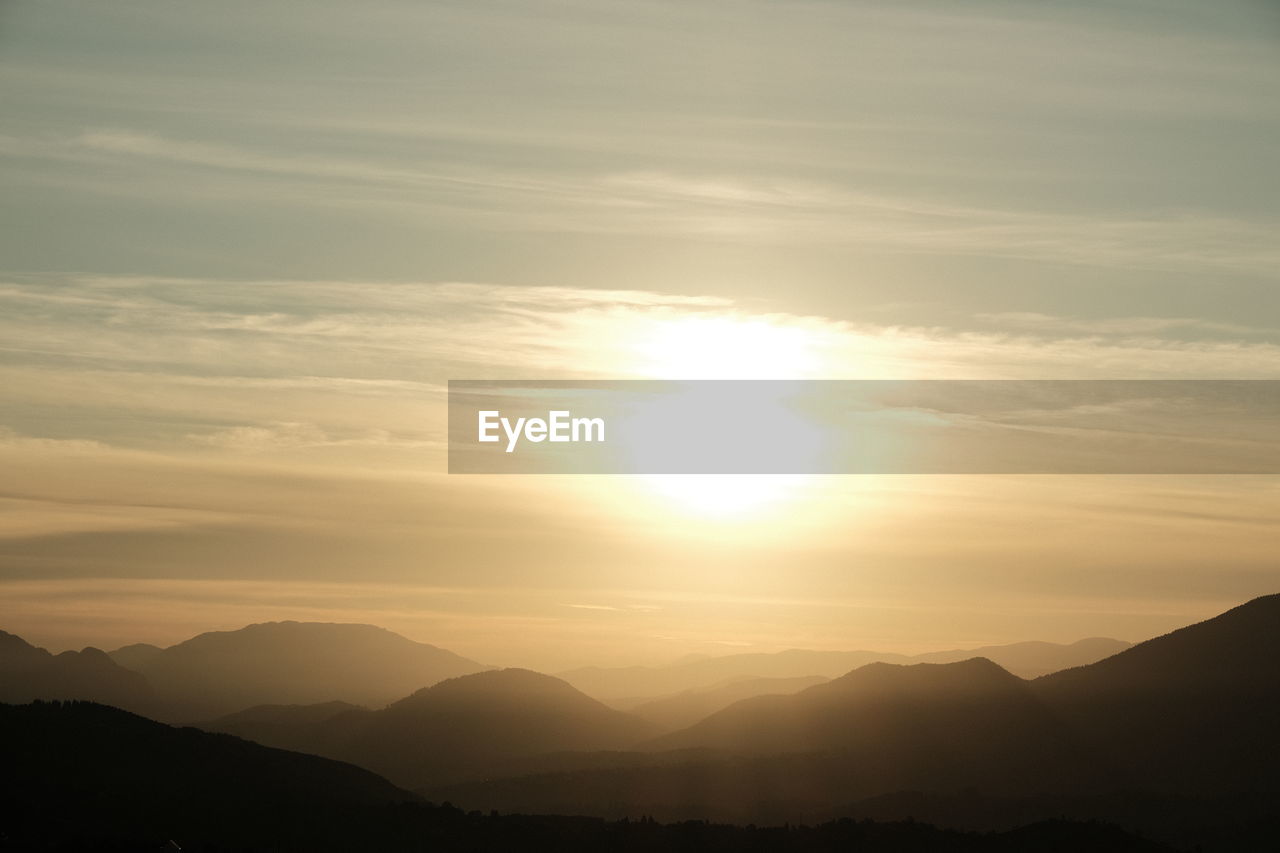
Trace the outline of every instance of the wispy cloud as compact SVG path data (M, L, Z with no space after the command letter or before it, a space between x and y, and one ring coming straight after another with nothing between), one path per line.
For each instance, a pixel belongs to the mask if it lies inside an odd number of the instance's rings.
M463 163L408 162L397 165L292 152L273 154L242 147L172 139L121 129L96 129L63 139L5 137L0 148L13 155L109 165L161 161L195 170L190 180L169 186L188 194L199 190L202 169L267 176L289 181L308 197L325 188L325 205L415 207L452 211L481 229L710 239L797 246L875 246L880 252L957 254L1034 259L1097 266L1159 270L1197 268L1263 273L1280 266L1280 253L1271 237L1280 227L1274 217L1240 218L1217 212L1189 210L1064 212L1026 207L980 205L922 191L889 193L860 190L839 181L727 173L647 172L597 173L581 170L508 170ZM249 181L241 185L245 203L265 194L279 200L283 188ZM114 190L124 195L157 190L146 182L122 177ZM212 179L210 190L221 196L236 192L234 184Z
M1008 328L1053 334L1083 334L1112 337L1121 336L1151 336L1169 332L1206 333L1219 336L1250 336L1275 334L1275 328L1211 321L1199 318L1146 316L1088 319L1050 315L1033 312L976 313L975 319Z

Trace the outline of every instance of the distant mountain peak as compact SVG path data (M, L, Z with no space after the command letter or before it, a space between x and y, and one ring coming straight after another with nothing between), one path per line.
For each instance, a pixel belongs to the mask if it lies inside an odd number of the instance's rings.
M485 669L484 665L437 646L417 642L382 627L360 623L302 622L290 620L256 623L234 630L207 632L153 654L149 653L134 657L136 667L154 683L158 692L172 704L172 719L187 721L210 719L256 705L281 704L308 705L338 700L375 708L445 679Z
M1005 686L1023 683L1020 679L986 657L974 657L962 661L943 663L922 663L906 664L879 662L869 663L827 683L810 689L824 690L851 687L861 689L879 683L891 685L894 690L913 687L973 690L993 685Z
M585 706L602 709L606 707L559 678L523 668L507 668L483 671L450 678L420 690L394 704L389 708L405 708L443 701L507 702L517 700L523 704L552 702Z
M366 623L324 622L283 620L248 624L240 628L204 632L185 642L209 638L237 635L249 637L269 636L279 638L305 638L318 634L335 635L392 637L409 642L415 642L386 628Z

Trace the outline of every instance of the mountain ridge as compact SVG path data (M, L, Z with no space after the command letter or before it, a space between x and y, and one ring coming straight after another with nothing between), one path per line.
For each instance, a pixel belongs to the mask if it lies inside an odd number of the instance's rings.
M1006 814L1045 815L1044 809L1075 808L1074 817L1094 816L1091 803L1104 803L1109 814L1133 814L1135 823L1177 836L1184 830L1226 840L1224 850L1257 848L1231 846L1232 822L1242 820L1264 837L1280 822L1280 677L1280 594L1255 599L1212 618L1141 643L1120 655L1030 681L1017 678L986 659L954 664L868 664L841 677L788 696L760 696L731 705L695 725L641 744L655 756L649 764L610 757L608 767L591 771L581 759L570 771L457 785L433 792L486 808L554 809L572 801L593 814L610 815L623 806L677 820L700 814L741 821L825 819L838 814L850 803L918 792L941 813L963 819L964 807L955 792L979 791L989 805L975 804L975 814L993 812L993 802L1012 803Z
M629 746L654 734L646 722L602 704L555 677L517 667L458 676L419 690L378 710L345 710L319 720L305 721L301 716L315 712L304 706L295 713L296 726L277 744L359 764L411 789L469 777L497 764L545 753L606 750ZM278 729L221 718L206 724L211 730L225 731L266 744L281 736Z
M144 676L117 664L104 652L94 647L54 654L11 633L0 631L0 702L24 703L36 700L84 700L100 702L132 711L155 714L156 710L156 697L152 686Z
M338 700L375 708L444 679L489 668L441 647L415 642L384 628L367 624L282 621L255 623L236 630L206 632L142 658L138 666L168 706L170 719L189 721L215 718L261 704L314 704Z
M790 649L772 653L744 653L682 660L664 666L584 667L555 673L583 691L624 710L652 700L690 690L702 689L733 677L786 678L821 676L835 678L866 664L876 662L907 664L955 662L975 657L988 657L1021 677L1033 677L1110 656L1132 646L1128 642L1106 638L1093 637L1065 644L1031 641L967 649L948 650L911 655L863 650L841 651Z

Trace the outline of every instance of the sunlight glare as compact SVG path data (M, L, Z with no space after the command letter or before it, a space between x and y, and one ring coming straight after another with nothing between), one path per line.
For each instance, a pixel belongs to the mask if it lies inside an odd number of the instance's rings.
M811 337L803 328L783 326L766 318L699 314L661 321L642 339L639 347L641 372L652 378L686 380L774 380L814 378L821 365ZM794 497L808 477L800 475L725 475L650 475L640 478L651 491L685 515L723 521L751 521L777 512L780 505ZM774 418L780 423L793 423L794 415L780 398L761 416Z
M641 371L652 378L699 380L764 380L813 378L819 366L811 336L802 328L788 327L771 322L767 317L740 318L733 316L692 315L658 323L640 342Z

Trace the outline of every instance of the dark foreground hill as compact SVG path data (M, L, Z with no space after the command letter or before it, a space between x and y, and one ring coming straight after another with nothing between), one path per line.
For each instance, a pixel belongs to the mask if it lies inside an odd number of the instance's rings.
M254 708L205 724L211 730L224 731L270 745L292 748L356 763L409 788L440 784L480 776L496 765L531 756L567 751L614 750L631 746L653 734L653 728L643 720L607 707L556 678L522 669L491 670L447 680L419 691L378 711L344 710L334 707Z
M280 821L304 824L321 818L331 809L337 812L410 801L413 797L370 772L340 762L263 747L229 736L171 727L116 709L89 702L0 705L0 801L7 812L2 831L12 840L40 838L59 839L69 844L79 836L162 841L225 836L244 839L280 837Z
M1032 682L1033 691L1070 727L1110 755L1127 785L1141 789L1193 795L1264 791L1280 794L1280 594L1258 598L1211 619L1137 645L1109 659L1044 677Z
M492 853L499 851L762 851L821 853L856 849L865 853L1017 853L1082 850L1110 853L1159 853L1170 850L1107 825L1050 821L996 835L941 830L921 823L835 822L817 827L746 828L695 822L667 826L648 820L611 822L588 818L483 814L423 803L372 774L338 762L266 748L228 736L166 726L114 709L89 703L38 703L24 706L0 705L0 752L6 771L0 775L0 849L8 851L240 851L244 853L377 850Z
M485 666L444 649L416 642L375 625L278 622L251 625L235 631L209 632L157 652L130 646L118 652L130 661L148 678L167 708L167 719L185 722L206 720L260 704L307 704L337 701L377 707L442 680L483 670Z

